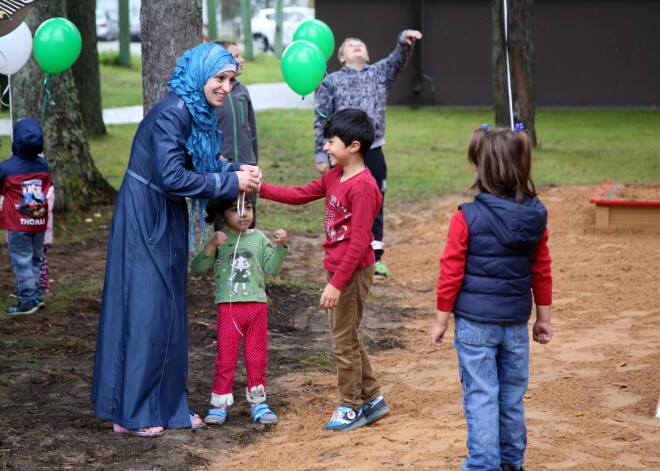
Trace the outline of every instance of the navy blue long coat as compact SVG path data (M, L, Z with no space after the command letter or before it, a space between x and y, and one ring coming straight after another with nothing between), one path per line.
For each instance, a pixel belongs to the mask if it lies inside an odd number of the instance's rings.
M227 168L231 173L199 173L192 171L192 159L184 145L191 132L192 118L183 101L171 91L147 113L139 126L134 139L127 171L118 194L109 239L105 280L99 324L92 393L96 415L128 428L159 426L166 428L183 428L191 426L187 397L188 352L186 299L188 252L188 212L184 197L215 198L236 198L238 194L238 177L230 171L238 170L239 164L232 164Z

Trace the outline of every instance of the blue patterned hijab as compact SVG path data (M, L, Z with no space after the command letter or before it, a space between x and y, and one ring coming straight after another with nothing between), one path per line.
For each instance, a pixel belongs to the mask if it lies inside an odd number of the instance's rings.
M204 87L207 81L222 70L237 70L238 64L227 50L219 44L209 43L200 45L186 51L177 61L177 65L168 83L170 90L178 95L185 103L193 121L191 134L185 143L192 156L193 170L199 172L217 172L219 168L218 158L224 137L218 129L214 107L208 103L205 96Z

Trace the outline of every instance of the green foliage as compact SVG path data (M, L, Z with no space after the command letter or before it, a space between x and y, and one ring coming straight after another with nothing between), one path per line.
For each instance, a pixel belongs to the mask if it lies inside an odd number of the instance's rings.
M141 106L143 101L142 92L142 71L141 58L138 56L131 56L131 67L126 67L119 64L119 53L106 52L99 54L99 62L101 86L101 92L102 106L105 108L110 108L130 106Z
M98 169L104 178L114 187L118 189L120 185L124 175L128 161L131 146L134 135L138 125L134 123L132 124L118 125L110 125L106 126L107 135L97 136L87 136L93 158Z
M633 181L637 180L660 181L660 141L655 137L660 125L660 112L652 110L538 110L536 117L539 146L533 150L533 177L538 187L566 184L595 184L603 180ZM482 123L492 121L492 110L461 110L434 108L415 110L403 107L389 107L388 112L387 143L384 149L388 165L388 192L385 200L387 208L394 208L407 201L421 201L448 193L466 190L472 184L472 174L466 159L467 146L472 132ZM257 113L257 122L260 133L260 161L266 182L285 185L302 185L319 177L314 167L313 147L312 110L270 110ZM97 166L116 188L121 182L136 125L108 126L108 135L90 138L90 144ZM317 231L322 229L323 200L300 206L291 206L259 200L259 220L262 227Z
M263 53L255 54L254 60L245 62L244 67L244 71L239 80L244 84L284 82L280 66L280 59L269 54Z

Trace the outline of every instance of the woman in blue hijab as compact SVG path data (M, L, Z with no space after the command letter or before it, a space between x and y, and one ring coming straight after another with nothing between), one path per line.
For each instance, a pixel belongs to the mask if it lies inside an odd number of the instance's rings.
M171 91L149 111L140 124L133 141L129 163L117 198L109 239L105 279L97 340L92 396L96 416L113 421L115 431L140 436L160 436L166 428L203 427L202 419L189 411L187 384L188 362L187 310L186 305L189 219L186 196L199 200L237 198L239 191L251 191L259 183L260 173L258 167L220 162L218 158L222 143L222 134L218 131L214 108L221 105L231 89L231 81L238 66L230 53L218 44L203 44L185 52L179 60L168 84Z

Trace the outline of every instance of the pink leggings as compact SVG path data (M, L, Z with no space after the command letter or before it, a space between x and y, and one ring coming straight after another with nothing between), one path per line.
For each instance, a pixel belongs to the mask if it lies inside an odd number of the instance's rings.
M222 303L217 305L217 352L215 373L212 391L218 395L230 394L233 390L233 379L237 366L241 340L244 339L244 358L247 376L247 389L261 385L265 386L268 338L267 333L267 303L257 302L237 302L235 303Z

